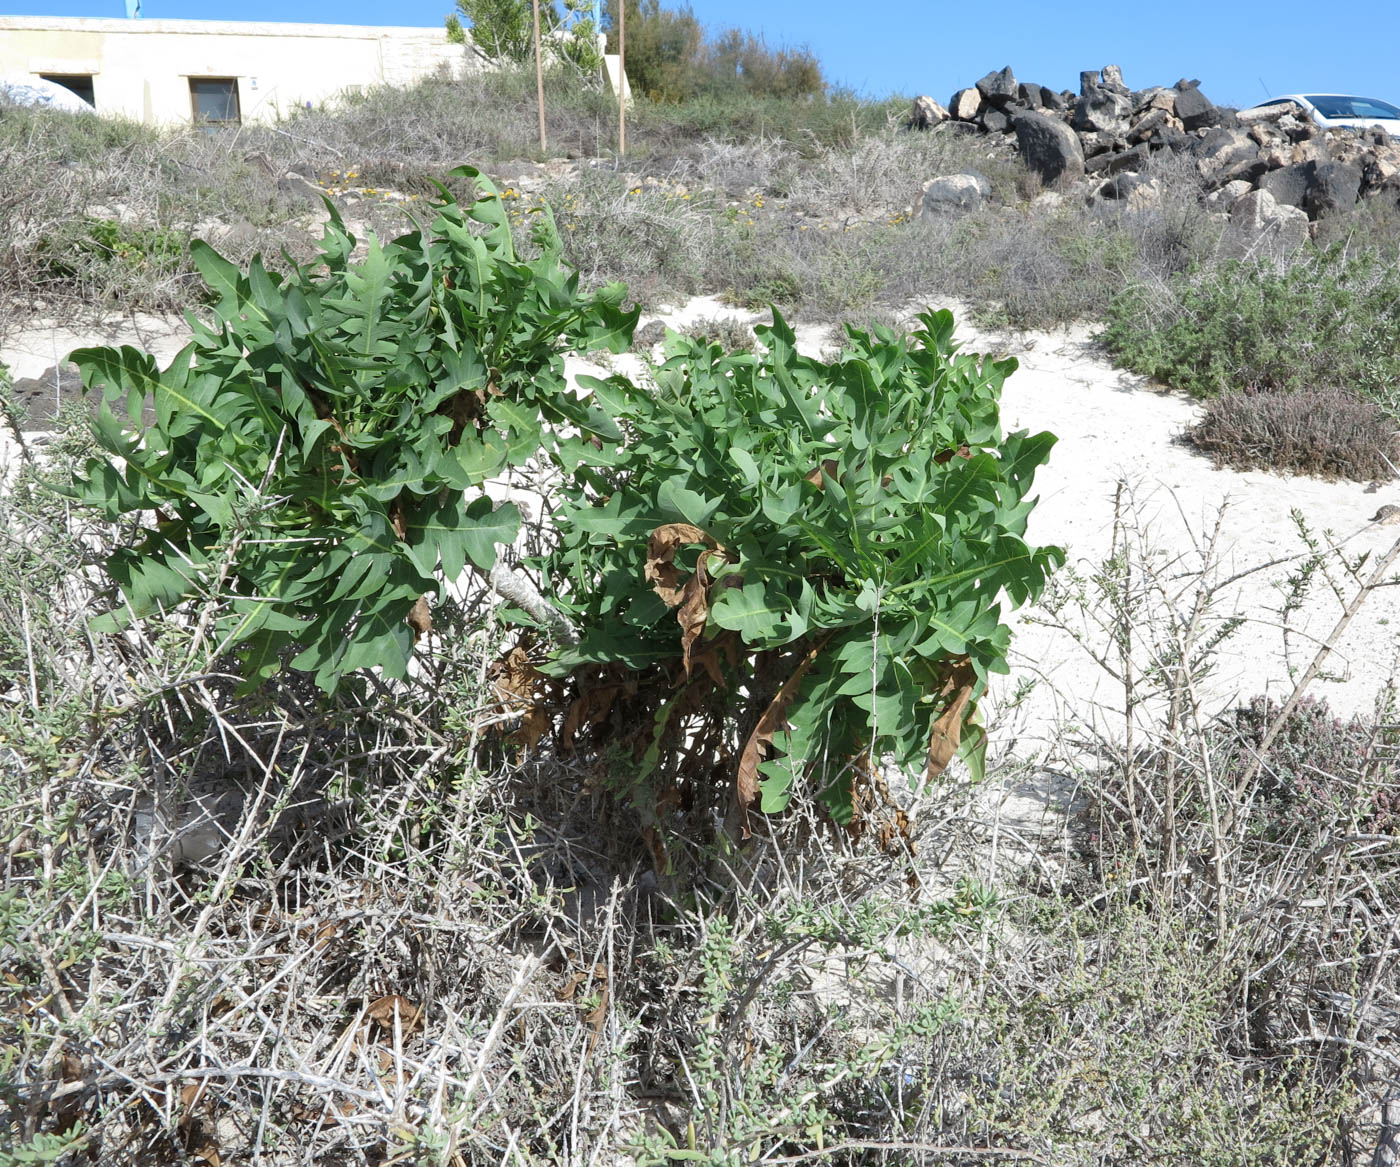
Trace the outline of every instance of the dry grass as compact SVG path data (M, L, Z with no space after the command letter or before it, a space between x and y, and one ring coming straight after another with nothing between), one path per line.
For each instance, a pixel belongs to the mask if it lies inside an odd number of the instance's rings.
M441 605L413 681L393 688L367 675L330 701L294 679L239 700L227 661L207 658L180 621L145 621L124 638L94 639L84 620L104 604L91 563L121 532L90 523L47 487L84 449L74 428L0 497L0 1161L499 1164L736 1163L1352 1164L1371 1156L1394 1071L1396 840L1389 808L1400 794L1394 710L1338 727L1314 705L1212 711L1199 683L1236 624L1211 604L1223 581L1210 531L1198 533L1196 558L1163 565L1125 496L1113 555L1047 606L1123 684L1123 720L1034 763L1007 761L983 788L957 777L932 791L894 792L918 850L874 846L889 804L872 792L864 837L837 830L807 804L765 825L740 849L668 827L671 865L657 870L638 824L655 801L626 758L518 754L490 668L510 641L479 594ZM885 110L812 109L794 129L755 104L735 123L705 104L638 113L639 156L665 183L630 192L619 172L584 168L550 192L573 259L592 282L625 276L642 299L715 288L818 318L880 318L905 301L957 292L1003 322L1044 324L1100 315L1117 289L1213 262L1217 227L1199 216L1191 173L1162 170L1160 205L1029 207L1025 177L972 141L891 130ZM408 191L461 160L527 156L533 128L527 84L507 78L380 94L237 138L162 136L104 123L0 122L0 158L17 179L0 216L0 275L10 312L130 297L149 307L187 302L188 274L158 238L124 237L127 255L91 250L90 207L125 202L139 231L186 232L205 217L244 225L238 249L304 238L271 175L290 165L347 168ZM1001 207L956 220L909 224L901 215L929 170L985 170ZM995 787L1051 780L1083 813L1018 837L996 808ZM1344 597L1364 597L1371 568L1315 546L1298 563L1297 590L1331 570ZM562 140L600 153L611 125L583 92L556 110ZM672 188L704 178L720 190L681 199Z
M915 853L835 830L808 804L764 826L742 849L670 836L671 868L657 871L637 825L650 796L622 758L515 754L506 736L515 721L489 680L504 635L475 598L445 605L415 681L392 689L366 676L332 702L293 680L238 701L224 662L198 657L179 623L145 622L124 639L91 639L82 620L99 603L82 563L115 533L86 525L28 472L5 497L0 662L13 683L0 697L0 836L6 841L0 920L4 1117L11 1146L108 1162L509 1163L711 1162L962 1163L998 1152L1043 1164L1338 1162L1378 1138L1371 1104L1389 1067L1386 1028L1400 1001L1393 963L1394 838L1356 799L1397 790L1391 723L1364 731L1360 769L1327 771L1351 799L1307 803L1265 837L1256 828L1287 767L1329 766L1304 734L1287 734L1252 776L1196 700L1195 677L1231 631L1208 607L1219 574L1206 533L1199 563L1164 572L1125 507L1117 553L1099 576L1063 593L1059 619L1086 619L1085 644L1139 685L1127 739L1106 729L1090 748L1037 764L1077 775L1093 812L1071 832L1017 837L984 789L959 780L898 801L913 818ZM54 474L83 447L76 435L49 452Z
M1350 393L1332 389L1294 392L1251 392L1229 394L1209 402L1201 419L1187 432L1186 439L1213 458L1216 464L1240 469L1267 468L1281 474L1306 474L1327 479L1386 480L1395 476L1395 466L1400 457L1395 420L1377 406Z

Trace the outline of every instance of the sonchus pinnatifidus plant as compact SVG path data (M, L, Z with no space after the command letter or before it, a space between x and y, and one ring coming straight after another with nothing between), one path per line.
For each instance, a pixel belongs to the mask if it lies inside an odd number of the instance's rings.
M317 262L274 275L255 258L245 273L199 242L191 253L214 298L213 323L196 323L194 339L164 370L136 348L90 348L73 353L88 391L102 393L94 427L104 455L89 461L75 494L113 519L135 516L134 537L105 563L121 594L120 603L94 626L112 631L135 617L192 604L201 613L216 649L239 653L249 686L275 674L286 659L331 691L348 672L372 665L402 677L427 615L423 597L470 564L489 570L498 544L513 541L521 518L512 504L493 507L481 484L512 466L540 457L568 467L620 436L610 419L566 390L561 353L567 350L627 349L638 313L622 309L622 285L581 295L576 275L562 271L553 219L543 211L534 230L539 259L518 259L503 204L487 180L466 166L454 174L475 181L480 197L463 207L444 190L429 226L383 244L371 236L363 253L332 207Z
M958 353L951 313L922 315L913 336L848 329L847 349L831 363L800 355L784 319L757 330L764 353L735 353L673 334L653 392L619 377L584 382L626 436L609 465L582 465L557 514L559 546L541 565L582 639L554 656L548 672L573 679L576 693L563 726L563 746L625 738L644 771L661 777L660 805L693 800L696 785L725 789L742 832L753 803L770 812L786 806L796 782L812 783L838 822L849 822L858 785L887 763L932 780L958 752L979 767L986 741L975 714L991 673L1005 672L1009 633L1002 610L1035 599L1064 552L1026 543L1033 477L1056 441L1051 434L1001 433L998 395L1015 364Z
M539 673L513 655L511 688L537 697L526 737L538 741L552 703L559 749L629 750L661 806L722 796L744 830L749 807L783 808L796 782L813 783L838 821L850 820L859 781L887 762L933 779L959 751L976 767L985 740L975 715L990 674L1007 669L1003 605L1033 600L1063 553L1025 542L1032 481L1055 438L1000 432L998 392L1016 364L957 353L948 312L925 316L913 336L850 331L848 349L831 364L801 356L783 319L761 332L759 356L673 337L653 390L621 378L582 378L583 397L565 386L562 352L628 348L637 317L616 285L586 296L559 263L559 241L546 209L535 232L538 259L518 258L500 197L474 169L462 168L481 196L462 207L444 190L427 228L357 253L356 241L333 213L317 262L277 276L255 260L245 273L200 243L191 251L216 300L213 319L165 370L136 349L83 349L73 355L88 389L102 395L94 426L103 455L89 461L73 492L114 520L130 517L132 537L106 560L121 600L95 627L117 630L132 618L188 606L214 653L237 652L249 689L290 663L331 691L348 673L371 666L402 677L427 616L424 598L469 564L486 571L521 521L513 505L493 506L482 484L513 466L546 461L564 474L553 552L537 565L580 642L553 651Z

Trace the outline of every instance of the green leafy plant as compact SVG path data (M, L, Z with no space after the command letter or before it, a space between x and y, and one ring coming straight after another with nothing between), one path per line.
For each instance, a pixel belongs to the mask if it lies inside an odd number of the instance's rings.
M755 800L768 812L783 808L796 782L811 779L837 821L851 820L856 782L886 761L933 779L959 749L975 763L984 737L975 725L976 704L992 672L1005 672L1009 630L1001 619L1003 597L1016 605L1040 595L1047 573L1064 559L1058 547L1032 548L1024 539L1033 476L1056 440L1049 433L1002 435L997 407L1001 384L1016 364L956 353L950 312L923 315L912 339L878 327L872 335L848 327L849 348L831 364L800 355L782 315L757 331L765 354L733 353L673 334L653 392L621 378L583 380L627 435L609 466L581 466L555 517L560 546L541 566L582 635L578 644L556 655L547 671L570 678L575 691L562 742L627 743L646 772L693 791L723 773L741 820Z
M44 240L38 249L46 256L52 274L63 279L75 278L85 266L92 264L122 264L134 267L177 264L183 260L189 240L181 231L130 225L109 219L86 217L81 222Z
M560 267L553 220L543 212L535 229L540 259L518 260L501 198L474 169L453 172L477 182L483 196L463 208L444 190L429 231L415 230L385 245L370 236L363 259L354 259L357 242L332 210L318 262L276 276L255 259L244 273L201 242L191 252L217 300L213 324L197 324L195 339L164 369L134 348L80 350L72 354L88 390L103 393L94 428L103 453L87 462L74 493L112 519L136 518L135 537L108 557L107 569L122 591L122 603L94 625L101 631L190 602L200 603L200 626L216 653L238 650L249 685L277 673L286 652L327 691L350 671L374 664L401 677L426 614L421 598L469 562L486 571L520 524L514 505L493 507L481 484L511 465L544 455L570 468L593 452L589 436L618 437L609 420L565 391L561 351L567 348L627 348L637 315L622 309L620 285L586 296Z
M517 260L503 202L473 169L462 169L487 192L465 210L445 194L432 224L352 260L356 240L333 217L317 264L278 278L254 260L246 275L200 243L192 255L219 300L214 319L164 371L134 348L75 352L87 388L104 391L95 426L104 455L89 460L75 492L110 518L153 516L106 563L124 598L96 628L192 603L198 612L193 648L239 652L248 688L278 672L287 656L329 691L349 672L372 665L400 677L429 618L425 596L470 563L485 572L520 524L513 505L493 506L481 484L507 467L543 457L572 479L555 512L557 547L541 565L559 610L580 630L580 643L554 653L546 668L568 697L558 744L616 747L616 719L644 777L731 790L740 831L751 804L781 810L795 781L812 779L837 821L851 821L858 777L878 786L883 761L934 778L958 751L979 763L976 705L991 673L1006 670L1002 603L1032 600L1063 553L1024 542L1033 476L1054 443L1052 435L1001 434L997 401L1014 363L957 354L950 313L925 315L914 338L848 329L850 348L832 364L799 355L783 317L759 332L763 356L673 337L654 392L620 377L580 379L592 399L565 392L561 349L627 348L636 322L618 286L584 297L558 264L559 241L546 211L534 238L541 258Z

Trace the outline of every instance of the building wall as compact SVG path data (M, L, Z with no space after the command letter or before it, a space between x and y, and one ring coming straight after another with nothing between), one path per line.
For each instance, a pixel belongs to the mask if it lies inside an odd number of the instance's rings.
M448 43L443 28L423 28L212 21L0 16L0 80L29 80L42 75L92 75L96 108L100 113L122 115L151 124L189 123L192 119L190 78L235 78L243 121L270 121L307 102L317 103L352 87L408 83L445 67L458 75L477 61L469 49Z

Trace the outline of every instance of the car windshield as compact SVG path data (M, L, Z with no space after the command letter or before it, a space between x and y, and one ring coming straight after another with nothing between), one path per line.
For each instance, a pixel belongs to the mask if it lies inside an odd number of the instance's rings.
M1330 119L1400 119L1400 108L1380 100L1368 98L1322 95L1309 95L1307 99L1322 117Z

